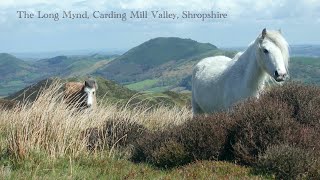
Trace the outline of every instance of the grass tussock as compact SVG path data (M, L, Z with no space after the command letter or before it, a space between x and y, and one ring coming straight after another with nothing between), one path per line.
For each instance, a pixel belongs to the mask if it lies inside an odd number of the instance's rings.
M66 156L77 157L92 152L87 150L100 149L113 151L115 147L126 145L147 128L154 130L164 129L169 126L179 124L192 115L187 109L169 108L163 106L156 109L148 109L143 106L130 107L126 106L119 108L119 104L109 104L108 106L102 105L93 110L88 110L80 111L67 105L64 101L61 91L62 83L56 81L48 88L43 90L32 104L25 103L20 108L6 109L2 109L0 114L1 132L3 144L1 148L7 150L11 156L18 160L29 158L33 153L38 152L44 153L54 159ZM160 119L167 119L162 121Z

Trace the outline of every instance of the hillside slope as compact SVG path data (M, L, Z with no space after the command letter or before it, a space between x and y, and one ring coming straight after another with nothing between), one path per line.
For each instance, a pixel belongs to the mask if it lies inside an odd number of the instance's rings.
M18 90L26 85L30 82L30 80L37 76L35 73L34 75L35 69L31 64L26 62L11 55L6 53L0 53L0 96Z
M122 83L134 82L161 76L163 71L167 70L168 67L172 67L179 62L184 61L191 58L196 57L213 50L217 50L217 47L211 44L207 43L200 43L190 39L186 39L176 38L171 37L169 38L158 38L152 39L138 46L133 48L106 66L98 70L96 74L115 81Z
M14 77L23 77L35 69L28 63L20 59L19 59L12 55L5 53L0 53L0 80L3 81L10 79Z
M33 63L33 66L37 68L37 72L41 73L42 74L46 74L47 77L54 76L66 77L69 76L78 75L82 76L88 74L92 73L91 72L96 70L96 69L105 65L115 57L113 56L105 56L93 55L91 56L59 56L47 59L40 60L36 62Z
M108 64L102 68L98 69L94 74L117 82L123 84L132 89L140 91L144 91L146 90L156 92L161 92L175 88L179 82L191 73L193 65L199 60L208 56L221 55L225 55L231 57L233 56L235 52L221 50L209 43L200 43L194 40L171 37L165 38L162 37L158 38L152 39L138 46L133 48L118 58Z
M39 81L43 79L56 76L61 78L83 76L89 75L96 71L99 68L104 66L114 59L114 58L118 56L112 55L101 55L97 54L88 56L59 56L47 59L44 59L33 62L27 62L23 60L17 58L9 54L5 53L0 53L0 96L7 96L13 93Z

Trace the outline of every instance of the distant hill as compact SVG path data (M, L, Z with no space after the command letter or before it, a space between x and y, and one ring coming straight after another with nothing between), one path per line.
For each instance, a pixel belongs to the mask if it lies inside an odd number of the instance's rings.
M130 50L105 66L97 70L94 74L100 76L113 80L119 83L123 84L132 89L140 91L143 90L147 90L155 92L161 92L175 88L180 81L192 72L192 67L198 60L209 56L220 55L233 56L236 52L221 50L209 43L200 43L194 40L171 37L165 38L161 37L159 38L152 39Z
M34 70L34 68L28 63L20 59L19 59L12 55L5 53L0 53L0 80L3 81L7 80L14 77L20 76L20 77L24 76L30 72Z
M296 80L307 83L312 84L316 84L320 85L320 57L293 57L292 59L291 57L290 67L289 65L291 79Z
M290 45L291 56L296 56L300 57L304 56L311 57L320 57L320 45L292 45L291 47Z
M192 59L190 58L196 57L213 50L217 50L217 47L211 44L207 43L200 43L196 41L189 39L185 39L170 37L168 38L158 38L152 39L138 46L133 48L124 54L96 72L96 74L116 81L122 83L139 81L147 79L151 77L157 77L161 76L162 71L167 70L166 66L171 66L185 60Z
M11 55L6 53L0 53L0 96L6 95L11 92L14 92L24 87L36 76L38 76L36 74L34 74L35 70L35 69L31 64L26 62Z
M33 63L34 67L36 67L39 73L45 74L48 76L46 77L55 76L65 77L69 76L78 75L82 76L91 73L91 71L95 71L98 68L107 64L113 57L114 56L104 56L96 54L95 55L87 56L59 56L52 58L40 60L36 62Z
M96 71L99 68L104 66L118 56L111 55L105 55L95 54L88 56L59 56L47 59L38 60L38 61L28 62L15 57L9 54L1 53L0 56L0 96L6 96L11 94L23 88L39 81L42 79L47 78L54 76L63 77L73 77L89 75Z

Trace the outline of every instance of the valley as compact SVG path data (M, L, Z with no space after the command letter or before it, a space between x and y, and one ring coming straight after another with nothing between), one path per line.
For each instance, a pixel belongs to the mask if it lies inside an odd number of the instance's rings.
M190 39L172 38L163 38L162 37L152 39L137 46L122 54L110 54L102 53L87 55L63 55L30 61L18 58L8 53L0 53L0 96L7 96L39 81L51 77L67 78L78 77L101 77L115 82L135 91L162 92L170 90L180 92L188 92L191 88L191 74L193 65L203 58L211 56L222 55L233 57L235 53L244 48L238 48L220 49L213 45L208 43L200 43ZM314 45L300 45L291 47L290 76L292 80L300 81L312 84L319 84L320 68L319 46Z

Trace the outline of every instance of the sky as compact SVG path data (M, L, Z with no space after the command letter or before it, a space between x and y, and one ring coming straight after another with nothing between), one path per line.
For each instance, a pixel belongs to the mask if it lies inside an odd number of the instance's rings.
M189 38L201 42L214 44L219 47L233 47L246 46L257 37L263 28L272 29L280 29L290 45L305 44L320 44L320 0L266 0L262 1L252 0L172 0L168 1L162 0L66 0L62 1L42 0L0 0L0 52L40 52L82 50L101 50L106 51L127 50L150 39L158 37L172 37ZM112 11L119 13L129 13L133 11L166 11L180 15L184 11L189 11L193 13L219 12L228 14L226 19L207 19L203 21L199 19L182 19L168 20L150 18L144 19L129 19L125 22L118 19L96 19L91 17L94 11L99 11L105 13ZM17 11L24 11L37 14L40 10L42 14L49 13L59 13L61 18L63 11L71 11L77 13L88 12L90 19L62 19L55 21L51 19L41 19L37 18L29 19L18 18Z

